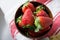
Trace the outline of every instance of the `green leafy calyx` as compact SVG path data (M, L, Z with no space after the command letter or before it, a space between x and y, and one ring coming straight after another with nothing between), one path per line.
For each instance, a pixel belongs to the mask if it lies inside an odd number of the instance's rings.
M40 23L38 16L35 20L35 23L34 23L36 27L35 32L37 32L42 29L42 27Z

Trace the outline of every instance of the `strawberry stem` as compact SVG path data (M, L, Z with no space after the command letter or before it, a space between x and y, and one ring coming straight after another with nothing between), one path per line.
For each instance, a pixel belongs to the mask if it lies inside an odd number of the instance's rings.
M18 17L16 21L16 23L21 22L22 16L22 15Z
M36 27L35 32L37 32L42 29L42 25L41 27L38 16L35 20L35 23L34 23Z
M29 28L30 30L34 30L36 28L33 26L27 25L23 27L25 29Z
M27 6L29 2L28 0L23 6L22 8Z
M40 10L45 9L43 6L44 5L41 5L37 7L35 12L33 13L35 14L39 12Z

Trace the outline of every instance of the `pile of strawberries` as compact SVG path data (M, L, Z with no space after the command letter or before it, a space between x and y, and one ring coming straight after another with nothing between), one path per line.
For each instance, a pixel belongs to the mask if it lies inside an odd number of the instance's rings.
M17 22L19 26L19 27L27 29L29 30L27 30L29 35L33 37L35 37L39 36L39 35L44 33L46 31L50 29L50 25L52 25L53 21L51 20L53 19L49 17L48 13L44 10L46 8L42 5L38 5L40 6L34 7L34 5L32 3L29 2L25 3L22 7L22 9L23 15L22 15L17 18Z

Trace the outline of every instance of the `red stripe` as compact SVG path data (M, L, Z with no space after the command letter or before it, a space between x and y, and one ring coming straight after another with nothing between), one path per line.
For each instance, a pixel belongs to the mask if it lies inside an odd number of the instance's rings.
M44 3L46 5L53 0L49 0Z
M60 14L60 10L54 17L54 18L58 15Z
M38 2L46 5L47 4L53 0L34 0L32 1L37 1Z
M60 28L56 33L55 35L59 33L60 32Z
M12 20L10 24L11 34L14 39L14 33L15 33L17 29L15 24L13 20Z

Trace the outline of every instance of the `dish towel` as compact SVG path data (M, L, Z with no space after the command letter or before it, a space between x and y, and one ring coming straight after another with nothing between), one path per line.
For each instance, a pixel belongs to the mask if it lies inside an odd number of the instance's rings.
M49 40L51 36L56 35L60 32L60 7L59 3L60 1L56 0L33 0L31 1L36 1L42 3L48 7L51 11L53 16L53 25L51 29L47 34L43 36L43 39L40 38L34 39L27 38L21 34L20 33L16 27L15 23L14 22L14 17L15 13L14 13L12 18L10 22L9 21L10 25L9 23L10 27L11 36L13 37L13 40Z

